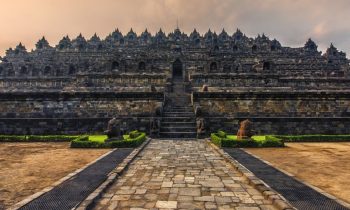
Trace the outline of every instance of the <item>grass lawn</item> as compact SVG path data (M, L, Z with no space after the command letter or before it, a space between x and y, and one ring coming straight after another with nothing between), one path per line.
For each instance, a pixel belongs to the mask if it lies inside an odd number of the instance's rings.
M90 135L89 137L89 141L104 143L107 138L108 138L107 135Z
M103 143L108 139L108 136L106 135L89 135L89 141ZM123 135L123 140L131 140L130 135Z
M252 139L256 141L264 141L266 138L266 136L252 136ZM225 137L229 140L237 140L237 135L228 135Z

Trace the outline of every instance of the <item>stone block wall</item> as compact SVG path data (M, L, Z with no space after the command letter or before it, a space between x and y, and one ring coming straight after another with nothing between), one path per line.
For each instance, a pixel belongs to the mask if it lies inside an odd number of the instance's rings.
M27 79L19 78L5 78L7 79L1 78L0 81L0 92L9 92L21 90L22 91L30 91L47 90L51 90L57 91L62 90L62 89L73 81L73 79L69 77L61 77L59 78L25 78Z
M0 133L5 134L48 134L65 133L69 134L76 133L81 133L102 132L106 127L109 120L114 117L123 118L124 130L141 129L148 132L149 118L154 115L157 108L162 107L164 97L163 93L158 92L152 93L120 93L104 92L106 93L80 92L71 93L63 92L60 93L40 92L34 93L4 93L0 94Z
M191 84L196 90L205 85L209 86L209 91L234 91L234 89L246 87L249 88L256 88L258 87L266 89L275 88L289 88L295 90L303 90L307 89L320 90L343 89L348 89L349 78L338 77L335 75L332 77L287 77L287 74L281 74L241 73L215 73L209 74L194 74L190 75Z
M316 134L350 134L350 117L328 118L327 117L321 118L305 117L301 118L285 117L263 117L261 118L257 117L253 117L248 119L253 122L254 130L257 135L261 134L262 135L272 134L277 135L293 135ZM206 122L207 134L208 135L213 132L216 132L221 129L226 131L232 134L236 134L239 128L239 122L244 120L248 118L213 117L209 116L205 117Z
M114 75L89 75L85 77L85 80L87 80L91 82L91 86L102 87L124 86L143 87L151 86L151 85L155 86L164 87L166 83L166 77L168 77L164 74L125 74L119 75L121 74L116 74Z
M45 91L49 90L54 91L68 90L79 91L86 89L105 90L123 90L123 92L129 92L127 90L134 92L151 92L151 86L156 87L160 92L166 84L167 75L163 74L151 74L147 75L141 74L91 74L89 75L81 75L69 77L43 77L37 78L33 77L23 78L0 78L0 92L18 92L25 91L30 92Z
M132 100L134 99L120 101L114 100L101 100L97 99L93 100L76 99L72 100L57 101L49 100L41 101L29 100L24 102L22 101L0 101L0 116L5 117L11 116L20 117L77 117L81 116L90 117L111 117L119 115L126 116L132 114L132 115L145 114L149 115L153 113L155 107L161 106L161 102L150 100Z
M75 118L0 118L0 134L31 135L62 134L101 134L107 127L108 121L112 118L94 118L79 117ZM140 117L136 116L132 117L123 116L120 117L122 124L121 128L122 132L126 133L132 130L138 130L149 133L150 119L149 117Z
M198 93L193 93L193 104L201 109L210 132L216 131L218 129L225 129L233 133L237 132L240 120L249 119L254 122L257 133L264 134L317 134L321 133L328 134L343 134L350 133L350 94L338 92L311 92L257 93Z

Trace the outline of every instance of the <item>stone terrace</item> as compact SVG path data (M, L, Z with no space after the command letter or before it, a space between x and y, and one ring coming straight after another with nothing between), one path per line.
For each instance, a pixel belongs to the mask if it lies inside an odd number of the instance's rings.
M251 186L247 184L244 177L240 175L238 171L224 161L222 157L218 154L203 141L152 140L152 141L139 156L133 162L127 172L120 177L116 183L110 187L97 204L96 209L188 209L228 209L247 210L274 209L270 201L264 199L260 192L256 190Z

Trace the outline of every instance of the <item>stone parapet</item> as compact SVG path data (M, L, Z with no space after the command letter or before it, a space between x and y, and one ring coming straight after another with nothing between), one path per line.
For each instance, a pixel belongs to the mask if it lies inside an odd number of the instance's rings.
M246 116L238 117L231 117L227 116L223 117L214 117L206 116L205 119L207 131L207 137L211 133L216 132L219 130L224 130L232 134L236 134L239 128L239 123L244 120L248 119L253 122L254 130L257 135L261 134L264 135L268 134L281 135L293 135L316 134L345 134L350 133L350 117L282 117L250 117Z

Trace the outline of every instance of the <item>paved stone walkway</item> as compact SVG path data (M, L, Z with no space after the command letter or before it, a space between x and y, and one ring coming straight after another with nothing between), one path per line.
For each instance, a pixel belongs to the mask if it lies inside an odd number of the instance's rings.
M228 209L245 210L274 209L270 201L264 199L260 192L245 183L245 179L229 164L224 161L222 157L218 154L203 141L152 140L149 144L132 163L127 171L110 187L97 204L95 209L165 209Z

